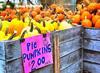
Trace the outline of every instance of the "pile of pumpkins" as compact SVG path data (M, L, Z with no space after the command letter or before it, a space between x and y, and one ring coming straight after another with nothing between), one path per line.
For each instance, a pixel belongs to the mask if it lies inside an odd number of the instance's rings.
M73 23L80 24L80 22L83 27L92 28L92 27L95 28L100 28L100 3L94 3L96 2L92 3L89 3L89 5L85 6L81 4L77 4L77 10L75 14L73 15L71 19L72 19Z
M36 6L31 8L29 7L24 7L20 6L22 7L12 9L8 6L5 10L1 11L0 12L0 36L1 34L0 39L0 41L5 40L15 40L23 38L26 38L34 36L41 34L47 34L45 33L56 31L68 29L73 27L76 25L72 25L71 19L70 21L67 17L67 11L62 7L57 6L56 4L53 4L49 6L44 8L40 6Z

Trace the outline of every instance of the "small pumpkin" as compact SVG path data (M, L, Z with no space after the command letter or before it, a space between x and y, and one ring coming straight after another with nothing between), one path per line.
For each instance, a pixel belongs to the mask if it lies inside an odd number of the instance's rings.
M37 22L41 20L42 16L40 15L36 15L34 18L34 20L38 21Z
M56 10L57 13L63 13L64 11L65 10L61 7L57 7Z
M98 22L95 23L95 28L100 28L100 19L96 21Z
M89 9L86 8L88 7L84 7L84 8L80 10L80 12L81 14Z
M64 20L65 16L64 14L58 14L57 16L57 20L61 21Z
M50 8L52 8L56 9L57 5L56 4L52 4L51 3Z
M81 16L81 20L84 20L86 16L87 19L91 19L92 17L92 16L88 11L84 11Z
M37 12L36 11L32 11L31 15L33 16L31 17L35 17L37 14Z
M92 22L88 19L85 18L84 21L83 19L81 23L83 27L87 27L88 28L92 27Z
M96 9L100 9L100 3L97 3L96 5Z
M89 11L97 9L96 8L96 3L90 3L87 7Z
M8 29L8 33L13 34L15 30L16 32L17 30L17 34L15 35L20 35L22 30L23 30L24 26L24 23L22 21L15 18L15 19L12 20L9 25Z
M98 15L94 15L96 16L93 16L92 21L94 25L99 18L100 20L100 16Z
M35 11L39 14L41 10L42 9L38 6L35 6L34 8L34 12Z
M72 22L75 23L79 23L80 21L80 15L78 14L74 15L72 18Z

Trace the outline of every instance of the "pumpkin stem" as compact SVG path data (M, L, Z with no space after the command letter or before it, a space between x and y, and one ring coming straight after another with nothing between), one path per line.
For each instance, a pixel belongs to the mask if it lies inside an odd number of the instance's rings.
M47 26L45 25L45 21L43 21L43 27Z
M21 12L20 14L19 10L16 10L18 17L19 21L21 18L20 19L21 16Z
M24 36L27 31L26 29L21 35L20 39L21 37L21 39L25 37Z
M87 19L87 16L85 16L85 19Z
M37 27L35 27L36 31L37 29L40 34L41 34L41 30Z
M6 28L5 34L7 37L8 32L8 28Z
M10 36L8 40L11 40L16 36L17 32L18 31L14 31L14 33Z
M0 31L2 28L2 21L0 17Z
M31 33L33 30L33 23L31 21L31 25L30 28L31 26L30 31Z

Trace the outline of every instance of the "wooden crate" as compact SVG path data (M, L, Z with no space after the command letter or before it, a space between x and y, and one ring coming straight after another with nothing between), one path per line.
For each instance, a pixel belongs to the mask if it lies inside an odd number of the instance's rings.
M61 69L65 68L63 67L68 67L68 66L73 64L81 60L81 57L80 50L83 50L79 48L81 48L81 41L80 43L81 37L80 35L81 31L81 26L76 26L78 27L74 27L70 29L65 29L67 30L53 32L51 35L52 35L51 40L53 49L52 47L53 50L54 46L55 45L53 39L55 38L52 36L57 35L59 38L59 43L60 53L60 57ZM23 68L21 56L21 50L20 41L16 40L18 41L8 41L0 42L0 60L1 60L5 62L5 65L4 63L2 64L1 62L0 67L2 67L3 68L1 73L23 73ZM45 72L49 73L53 73L53 65L48 65L50 66L47 66L43 68L37 70L31 73L45 73ZM3 67L1 66L4 65ZM76 56L76 60L75 58ZM4 72L5 71L7 72Z

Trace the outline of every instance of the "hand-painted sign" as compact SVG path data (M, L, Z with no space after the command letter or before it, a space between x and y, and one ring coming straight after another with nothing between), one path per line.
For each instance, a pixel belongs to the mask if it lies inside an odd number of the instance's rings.
M45 37L42 36L44 35L35 36L28 38L26 38L24 42L21 43L22 51L22 56L24 68L24 72L27 73L31 72L37 69L48 65L53 63L52 54L51 44L50 39L50 33L49 33L45 35L47 36Z

